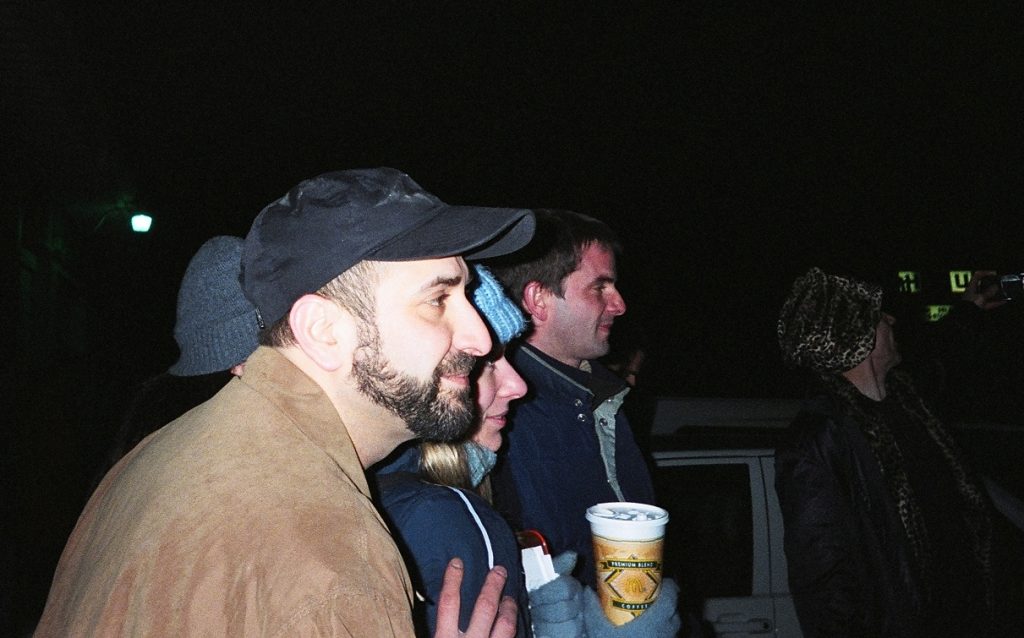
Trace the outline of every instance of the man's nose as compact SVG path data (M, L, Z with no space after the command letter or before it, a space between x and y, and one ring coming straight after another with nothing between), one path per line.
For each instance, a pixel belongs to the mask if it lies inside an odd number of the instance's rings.
M624 314L626 311L626 304L623 297L617 288L613 288L610 292L607 300L606 309L608 313L614 316L618 316Z
M481 358L491 351L492 344L490 334L482 319L474 307L465 298L464 303L459 303L460 309L454 323L453 334L453 349Z

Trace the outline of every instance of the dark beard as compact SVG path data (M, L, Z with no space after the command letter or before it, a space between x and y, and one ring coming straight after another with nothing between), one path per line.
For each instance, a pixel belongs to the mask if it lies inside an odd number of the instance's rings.
M353 365L353 372L360 391L374 402L404 421L409 430L419 439L447 442L464 438L473 424L474 402L470 387L441 392L441 377L450 374L469 374L475 364L476 358L462 352L445 357L435 370L430 381L422 382L406 374L394 370L381 352L379 334L374 325L361 334L361 344Z

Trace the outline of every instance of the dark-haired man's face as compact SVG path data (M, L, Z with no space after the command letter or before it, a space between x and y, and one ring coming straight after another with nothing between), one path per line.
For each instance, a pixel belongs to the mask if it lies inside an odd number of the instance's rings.
M563 282L564 296L550 295L547 321L536 329L537 336L543 339L543 350L549 355L572 367L578 367L581 361L598 358L609 352L609 338L614 320L625 312L626 305L616 286L617 278L614 253L603 245L595 243L586 247L581 257L579 267L567 276Z
M353 362L353 375L361 392L375 403L400 418L415 437L439 441L450 441L463 437L473 424L474 406L470 378L476 359L490 350L491 342L486 327L466 297L465 286L468 272L462 259L446 259L391 263L385 265L377 292L376 315L372 322L359 321L359 344Z

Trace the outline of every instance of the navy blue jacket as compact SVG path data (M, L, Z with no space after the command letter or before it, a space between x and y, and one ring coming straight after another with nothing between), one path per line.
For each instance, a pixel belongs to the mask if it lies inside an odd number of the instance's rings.
M517 637L530 636L525 586L521 570L520 552L514 533L505 520L479 494L426 482L418 474L419 448L412 446L402 451L396 459L373 469L377 500L399 548L405 558L415 590L425 597L424 614L416 612L417 627L432 636L436 625L437 604L445 569L450 559L457 556L462 559L465 567L461 590L460 629L466 632L475 603L490 567L483 533L460 494L466 497L487 533L490 542L494 565L503 565L509 573L503 594L515 597L520 609Z
M625 383L597 362L591 362L591 373L564 365L525 343L508 353L510 361L528 383L528 396L513 405L512 418L506 434L506 446L492 475L496 507L519 529L536 529L546 537L553 556L570 549L578 553L579 558L574 574L593 588L595 583L592 539L585 512L593 504L620 500L609 483L595 428L594 409L610 397L623 394ZM654 493L647 465L621 409L614 420L615 448L615 470L624 500L654 504Z

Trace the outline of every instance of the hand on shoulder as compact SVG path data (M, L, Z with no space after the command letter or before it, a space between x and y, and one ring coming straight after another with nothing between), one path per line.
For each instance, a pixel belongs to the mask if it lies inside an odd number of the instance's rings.
M501 595L507 576L505 569L498 565L489 572L475 605L468 629L464 634L458 627L460 607L460 590L464 569L461 559L455 558L448 563L438 605L437 622L433 638L513 638L516 632L517 618L517 605L511 597Z

